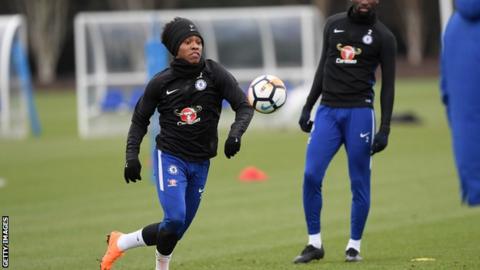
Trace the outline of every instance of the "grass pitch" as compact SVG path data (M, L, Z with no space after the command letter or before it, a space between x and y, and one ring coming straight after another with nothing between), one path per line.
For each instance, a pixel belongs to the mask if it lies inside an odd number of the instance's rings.
M322 236L326 252L326 259L306 265L294 265L290 262L303 248L307 239L301 198L302 176L307 135L298 130L276 131L249 130L243 139L241 152L230 161L222 155L225 132L220 137L219 156L212 160L210 174L201 207L190 229L178 245L170 269L175 270L225 269L229 270L330 269L480 269L480 208L470 208L461 205L448 128L439 97L436 79L400 81L397 86L395 112L413 112L422 119L419 125L393 125L388 149L374 157L372 179L372 205L362 244L363 263L349 264L344 262L344 249L349 237L350 190L344 149L340 150L328 169L324 185L324 208L322 214ZM114 229L129 232L161 219L162 215L154 187L150 181L149 151L147 142L142 146L143 174L144 180L140 183L126 185L123 179L124 137L82 141L77 137L76 126L75 95L70 91L59 93L38 93L37 103L43 128L42 138L19 141L0 141L0 176L6 184L0 188L0 214L10 216L10 269L98 269L98 262L105 250L105 234ZM129 251L116 265L114 269L154 269L154 248L141 248ZM270 175L268 181L261 183L242 183L237 180L240 169L253 164ZM417 258L434 258L434 261L411 261Z

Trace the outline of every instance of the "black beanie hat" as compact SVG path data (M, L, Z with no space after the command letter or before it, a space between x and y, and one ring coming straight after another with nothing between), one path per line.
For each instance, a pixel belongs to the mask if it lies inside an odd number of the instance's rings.
M162 42L173 56L176 56L179 48L182 42L187 38L194 35L200 37L203 45L203 39L194 23L186 18L177 17L165 25L162 35Z

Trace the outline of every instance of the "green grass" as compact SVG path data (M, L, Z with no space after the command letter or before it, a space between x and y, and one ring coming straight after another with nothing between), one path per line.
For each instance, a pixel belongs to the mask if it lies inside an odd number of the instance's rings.
M262 269L480 269L480 208L468 208L460 204L457 179L450 146L450 137L443 108L440 104L436 80L403 80L398 83L395 112L413 111L422 119L421 125L393 125L389 146L386 151L375 156L372 177L372 207L362 243L363 263L344 264L344 249L349 237L350 190L344 150L335 157L327 172L324 188L324 209L322 213L322 236L326 250L326 259L308 265L294 266L291 261L305 245L307 239L301 197L301 191L306 135L297 130L283 131L249 131L243 139L241 152L230 161L221 155L213 159L206 191L199 212L192 226L176 249L171 270L227 269L232 270ZM16 141L0 141L0 178L7 180L7 185L0 189L0 214L10 216L10 269L98 269L97 259L104 255L104 235L115 228L127 232L162 219L162 214L154 187L149 180L148 144L143 144L144 182L126 185L122 178L125 137L81 141L77 136L74 92L63 93L40 92L36 97L44 132L42 137ZM114 269L154 269L154 248L131 249L118 263ZM253 164L270 174L269 180L262 183L242 183L236 179L241 169ZM436 258L431 262L411 262L418 257ZM219 153L223 152L225 133L221 133Z

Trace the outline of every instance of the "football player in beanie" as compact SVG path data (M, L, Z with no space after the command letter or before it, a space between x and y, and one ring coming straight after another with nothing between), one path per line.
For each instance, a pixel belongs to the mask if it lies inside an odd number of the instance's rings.
M194 23L187 19L178 17L165 25L162 37L162 42L174 57L170 67L155 75L147 85L144 93L136 105L127 138L124 178L127 183L141 180L141 164L139 158L140 145L149 125L149 120L156 108L160 115L159 121L161 129L156 138L156 153L154 163L157 195L164 212L163 220L146 226L132 233L111 232L107 238L108 248L101 262L101 270L111 269L114 262L130 249L145 246L156 246L156 270L168 270L173 250L190 225L198 209L205 188L210 161L217 154L218 134L217 128L222 107L222 99L227 100L236 114L225 143L224 152L227 158L233 157L240 150L241 138L249 124L253 115L253 110L234 77L217 62L203 59L203 39Z
M376 7L380 0L351 0L352 4L348 11L328 17L324 30L324 39L320 62L309 95L303 108L299 123L300 127L304 132L311 133L307 146L305 167L303 181L303 202L308 234L308 243L299 256L294 259L294 263L305 263L323 258L325 253L321 237L322 182L328 165L341 146L344 145L347 155L352 197L351 212L350 237L345 250L345 257L347 262L356 262L361 260L360 253L361 240L366 223L370 206L371 155L380 152L386 148L390 131L390 121L393 108L395 72L396 41L394 35L376 17ZM380 98L381 110L380 126L375 134L375 114L373 109L374 99L375 70L380 64L382 69L382 82ZM320 105L316 111L315 122L310 121L311 111L320 96Z

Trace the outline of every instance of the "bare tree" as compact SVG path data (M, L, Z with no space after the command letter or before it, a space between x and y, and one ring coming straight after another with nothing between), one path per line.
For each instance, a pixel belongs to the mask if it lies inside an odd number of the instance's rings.
M330 5L330 0L314 0L313 2L323 14L326 17L328 17L329 13Z
M177 7L178 6L178 2L180 1L177 0L163 0L159 2L161 3L160 7L166 9L172 9Z
M345 12L350 5L351 5L351 1L349 0L330 0L329 3L329 15L332 14L340 12Z
M155 5L155 0L109 0L108 2L109 4L112 9L117 10L145 10L154 9Z
M423 50L422 43L423 45L422 22L422 15L420 1L418 0L401 0L404 5L404 22L406 35L407 49L407 58L408 62L412 65L417 66L421 64L423 60Z
M38 78L41 83L50 83L56 79L56 68L64 41L66 32L68 11L68 5L69 1L61 0L17 0L15 2L20 11L25 14L27 22L29 37L29 41L34 57L38 75Z
M108 0L109 5L112 9L117 10L137 10L141 9L146 10L154 9L156 7L167 9L172 9L177 7L180 1L178 0Z

